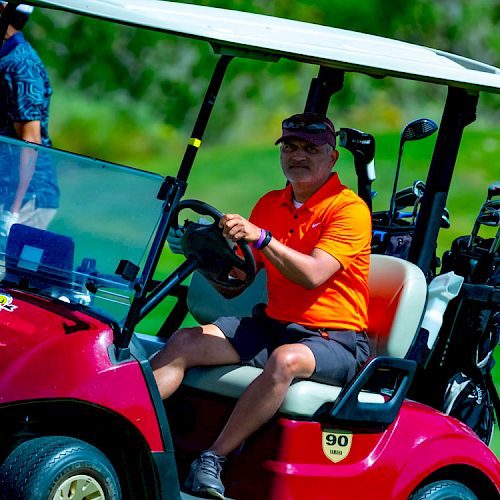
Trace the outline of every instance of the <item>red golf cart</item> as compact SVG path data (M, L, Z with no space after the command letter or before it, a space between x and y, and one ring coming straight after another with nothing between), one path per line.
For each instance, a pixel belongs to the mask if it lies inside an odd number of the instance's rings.
M422 327L431 306L429 290L436 276L436 242L464 127L473 122L480 92L500 93L500 70L477 61L410 44L327 27L233 11L155 0L30 0L37 8L58 9L104 20L207 41L219 57L176 177L168 177L0 136L0 161L15 168L26 151L52 166L57 175L61 204L49 228L41 229L15 223L0 244L0 499L168 499L191 498L179 488L194 457L211 443L224 424L238 397L261 371L248 365L190 369L180 390L169 401L161 401L148 360L183 322L188 311L201 324L224 314L247 314L256 302L266 302L265 274L257 273L249 245L239 244L242 258L226 242L216 225L184 220L187 210L217 221L221 212L201 201L182 198L227 66L239 57L270 61L286 58L319 67L305 99L305 110L326 112L332 96L342 89L345 72L364 78L403 78L447 86L448 95L406 259L373 252L369 280L369 331L374 355L345 388L304 380L295 381L277 415L228 458L224 476L228 499L494 499L500 494L500 463L494 454L466 424L440 411L435 359L447 355L439 343L443 333ZM343 128L339 142L353 153L360 194L371 208L374 142L371 135ZM185 261L163 281L154 275L171 226L182 226ZM141 334L136 326L169 296L177 301L156 336ZM241 287L228 276L233 265L247 271L246 291L228 301L216 293L210 281ZM0 31L5 29L16 5L9 3L0 20ZM395 234L399 223L385 225L373 218L389 234Z

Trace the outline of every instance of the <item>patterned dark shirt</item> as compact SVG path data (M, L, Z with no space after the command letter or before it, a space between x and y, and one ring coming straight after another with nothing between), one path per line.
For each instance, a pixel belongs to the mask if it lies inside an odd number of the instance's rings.
M46 70L38 55L29 43L25 40L22 32L18 32L3 43L0 52L0 135L17 138L14 127L14 122L22 122L38 120L41 125L41 140L43 145L51 147L51 142L48 132L48 123L50 99L52 91ZM38 157L35 172L26 196L26 201L35 197L36 207L53 208L58 208L59 192L54 167L50 159L50 154L41 148ZM5 206L10 202L10 195L5 191L15 192L19 171L19 160L9 147L2 145L0 149L0 174L3 184L0 195Z

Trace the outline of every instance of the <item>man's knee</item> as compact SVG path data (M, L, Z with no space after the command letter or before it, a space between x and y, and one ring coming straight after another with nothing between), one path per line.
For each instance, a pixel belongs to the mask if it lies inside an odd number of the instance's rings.
M274 350L265 366L264 370L279 381L290 380L297 377L308 377L312 375L315 366L314 357L311 351L305 346L297 344L291 345L283 345Z
M167 350L171 352L183 353L188 352L194 348L200 340L202 335L202 329L199 327L191 327L187 328L182 328L176 331L169 340L165 348Z
M214 325L204 325L200 327L183 328L179 330L171 337L163 351L159 354L159 358L165 363L172 363L170 362L182 363L185 368L189 368L195 366L202 366L237 363L240 361L239 355L219 328Z

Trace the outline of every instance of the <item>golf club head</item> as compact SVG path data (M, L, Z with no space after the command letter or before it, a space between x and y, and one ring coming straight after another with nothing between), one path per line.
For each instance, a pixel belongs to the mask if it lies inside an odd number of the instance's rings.
M479 223L487 226L496 227L500 226L500 199L495 200L487 200L483 205L477 218Z
M371 190L371 184L376 178L374 157L375 155L375 140L373 136L353 128L341 128L338 133L339 139L339 145L347 149L353 154L355 167L358 180L358 194L367 204L371 212L373 193Z
M391 222L393 218L395 209L395 198L397 190L397 185L401 163L402 155L405 142L422 139L429 136L438 129L438 125L433 120L426 118L420 118L408 123L403 129L401 133L398 157L392 193L390 201L389 216L389 221Z
M406 125L403 129L401 133L401 141L404 142L422 139L427 137L434 133L438 129L438 125L432 120L427 118L421 118L412 121Z
M402 210L402 209L407 207L414 206L415 203L419 198L415 193L412 186L399 190L396 194L395 203L395 207L396 211Z
M423 196L426 187L424 181L420 180L415 180L412 186L414 194L420 198Z
M395 209L400 210L407 207L414 207L416 203L420 200L424 193L425 189L425 184L422 180L417 180L413 182L412 186L407 187L397 192L395 198Z
M443 213L441 218L440 227L446 229L450 228L451 226L450 219L450 215L448 210L446 207L443 209Z
M489 200L496 196L499 196L500 194L500 181L497 181L493 183L488 187L488 193L487 200Z

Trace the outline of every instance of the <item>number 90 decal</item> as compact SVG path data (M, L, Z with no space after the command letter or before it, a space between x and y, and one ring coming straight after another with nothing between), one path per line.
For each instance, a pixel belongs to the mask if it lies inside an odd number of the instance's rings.
M338 463L347 457L350 451L352 442L352 432L343 430L327 429L322 429L322 448L325 455L328 459L335 463Z

